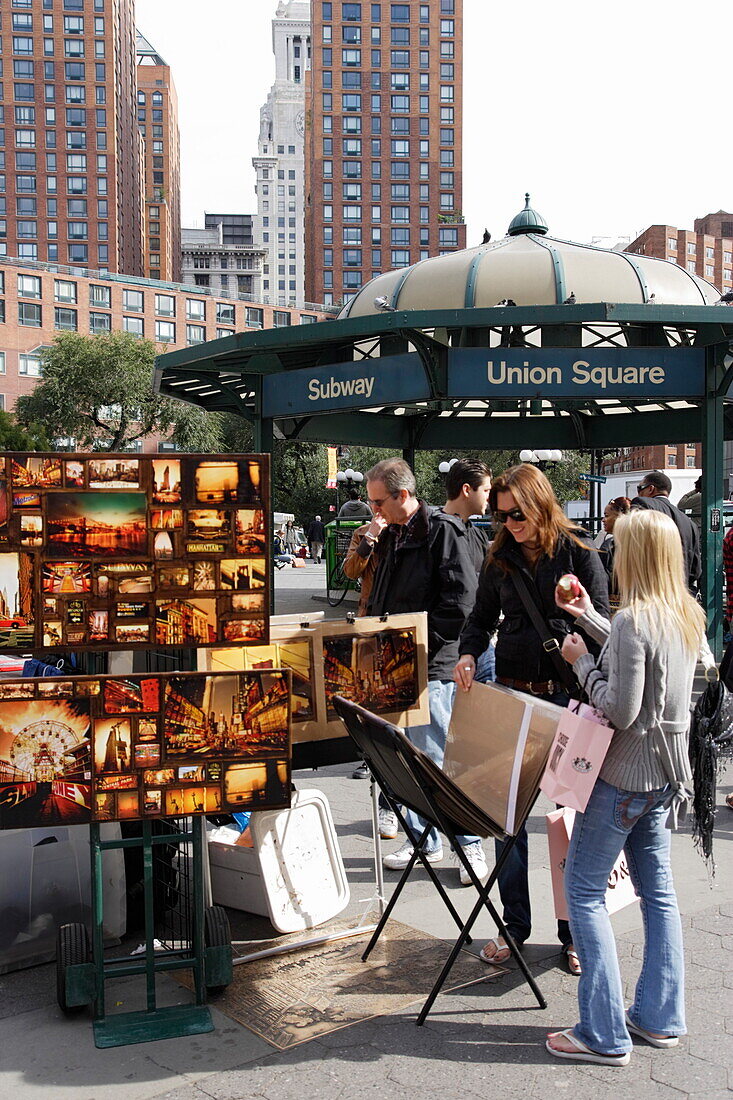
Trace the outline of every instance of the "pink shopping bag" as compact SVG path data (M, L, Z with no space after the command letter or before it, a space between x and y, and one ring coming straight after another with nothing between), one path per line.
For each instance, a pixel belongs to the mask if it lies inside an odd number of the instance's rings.
M585 808L598 775L614 732L601 714L585 704L573 702L561 717L550 752L547 765L540 782L541 790L556 803L582 812Z
M575 814L574 809L562 808L546 814L546 821L555 913L558 919L569 919L564 889L564 871ZM638 900L631 879L624 852L622 851L615 864L609 877L605 902L609 914L614 913Z

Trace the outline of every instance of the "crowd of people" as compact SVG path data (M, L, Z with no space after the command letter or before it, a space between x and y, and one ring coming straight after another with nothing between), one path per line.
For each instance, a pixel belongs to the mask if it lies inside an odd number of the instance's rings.
M645 474L633 499L619 496L606 504L600 545L564 514L544 473L528 463L512 467L493 480L489 469L477 460L459 460L450 465L443 507L431 506L418 497L413 472L402 459L381 461L365 475L369 513L353 534L343 569L361 583L359 615L427 611L429 723L405 730L413 743L442 764L455 690L470 691L475 680L491 680L563 706L583 693L615 729L611 745L585 812L576 815L565 871L569 921L559 921L557 932L568 970L579 978L579 1020L573 1027L548 1035L546 1049L555 1057L618 1066L628 1064L634 1039L660 1047L675 1046L684 1032L684 973L681 928L670 868L670 831L685 808L690 780L687 740L693 677L698 657L705 652L705 618L696 596L701 571L699 531L693 506L680 509L669 500L671 484L663 472ZM626 1008L611 926L604 902L609 874L623 849L643 911L645 944L642 967L633 1002ZM498 882L507 934L519 948L531 934L527 834L522 830L503 864ZM478 879L486 882L488 867L480 837L456 838ZM510 954L509 944L500 935L486 942L480 954L486 962L503 962ZM434 828L426 834L421 857L433 864L443 860L442 839ZM383 858L387 869L402 870L414 855L410 839ZM378 822L383 839L397 837L397 818L382 797ZM410 812L405 816L413 836L422 836L426 824ZM557 583L568 572L578 579L572 599ZM489 509L494 528L479 528L470 521ZM472 881L459 860L462 884Z

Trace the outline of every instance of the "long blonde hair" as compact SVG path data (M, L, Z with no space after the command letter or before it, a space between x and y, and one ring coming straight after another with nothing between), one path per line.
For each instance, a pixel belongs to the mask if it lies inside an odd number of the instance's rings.
M516 504L527 518L537 529L537 538L541 548L549 558L554 554L561 536L565 536L587 551L591 549L590 543L580 538L585 532L565 516L556 498L551 484L543 472L534 465L523 463L508 469L493 480L489 497L489 507L492 513L496 511L498 493L511 492ZM502 525L489 550L489 561L493 560L497 552L506 544L513 542L513 537Z
M629 607L637 629L641 618L647 622L655 642L669 631L675 631L681 636L685 649L692 654L697 654L705 629L705 617L701 608L686 588L681 538L673 520L659 511L648 509L634 509L629 513L618 517L614 526L614 572L619 590L621 607Z

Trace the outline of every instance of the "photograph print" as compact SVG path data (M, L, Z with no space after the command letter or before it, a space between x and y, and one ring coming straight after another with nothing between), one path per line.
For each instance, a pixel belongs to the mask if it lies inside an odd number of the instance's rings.
M147 555L146 498L144 493L125 493L64 492L50 495L47 500L47 556L52 559L87 556L91 554L104 557L138 557Z
M329 718L336 716L331 702L334 695L338 694L376 713L388 713L407 709L417 704L419 693L416 637L412 631L386 630L373 635L323 637L324 682Z

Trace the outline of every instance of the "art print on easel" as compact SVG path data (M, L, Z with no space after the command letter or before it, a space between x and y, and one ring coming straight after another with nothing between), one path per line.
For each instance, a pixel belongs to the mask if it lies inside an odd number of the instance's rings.
M270 604L268 560L269 457L265 455L178 455L167 457L13 453L0 461L0 650L8 652L78 648L109 650L148 647L201 647L267 642Z
M0 682L0 830L185 814L230 812L234 810L282 808L290 805L290 674L277 670L216 674L193 673L90 677Z

